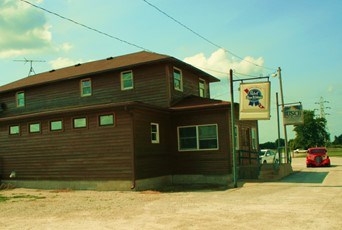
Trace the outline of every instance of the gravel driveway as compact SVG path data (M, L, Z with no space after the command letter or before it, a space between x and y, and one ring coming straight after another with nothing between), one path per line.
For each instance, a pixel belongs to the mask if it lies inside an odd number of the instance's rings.
M154 191L136 192L109 192L87 191L14 189L0 191L0 229L105 229L223 229L341 229L342 223L342 158L332 158L332 168L305 168L305 158L296 158L292 161L295 173L277 182L262 182L258 181L248 182L239 181L239 187L225 190L217 190L213 189L162 193Z

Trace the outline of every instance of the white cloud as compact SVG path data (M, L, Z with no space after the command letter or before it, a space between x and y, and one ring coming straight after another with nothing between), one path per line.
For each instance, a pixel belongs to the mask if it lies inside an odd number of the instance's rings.
M0 58L4 58L21 55L42 51L46 49L50 49L52 46L52 33L49 31L50 27L47 22L43 12L38 11L27 4L19 1L10 1L6 0L0 2L0 25L1 23L0 32ZM36 0L36 2L41 2L41 0Z
M51 64L52 69L59 69L65 67L74 65L78 63L82 63L82 61L81 60L77 61L67 58L60 57L56 59L49 62L50 66Z
M228 53L222 49L218 49L218 50L212 53L208 58L202 53L197 54L193 56L185 58L184 61L194 66L219 78L225 77L229 74L229 70L233 68L234 72L251 75L255 75L259 76L263 71L263 69L257 66L261 66L265 63L263 57L255 58L248 56L242 60L234 58L229 58ZM255 65L250 63L255 63Z

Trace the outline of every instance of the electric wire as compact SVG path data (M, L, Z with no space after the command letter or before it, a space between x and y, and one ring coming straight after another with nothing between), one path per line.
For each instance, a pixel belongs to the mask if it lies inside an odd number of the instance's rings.
M91 27L84 24L78 22L72 19L66 17L59 14L46 9L42 7L36 5L28 1L24 0L19 0L30 5L36 8L44 11L48 13L56 16L63 19L71 22L80 26L98 33L116 40L126 44L137 48L143 50L151 52L151 51L141 46L114 36L107 33Z
M162 10L158 7L146 0L141 0L143 1L150 6L154 8L161 13L175 22L197 36L206 41L212 45L220 49L222 49L226 52L239 59L243 61L258 67L270 70L276 70L276 68L272 68L260 65L253 62L247 60L234 53L219 45L211 41L197 32L187 26L183 23L171 16L164 11Z

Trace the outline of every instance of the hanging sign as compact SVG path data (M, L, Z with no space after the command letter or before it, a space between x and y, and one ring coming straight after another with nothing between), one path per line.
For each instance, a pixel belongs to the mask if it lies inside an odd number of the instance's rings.
M303 124L304 122L304 116L303 112L302 105L293 105L291 106L284 106L284 118L283 116L284 125L292 125Z
M240 120L270 120L270 81L267 82L245 83L240 83Z

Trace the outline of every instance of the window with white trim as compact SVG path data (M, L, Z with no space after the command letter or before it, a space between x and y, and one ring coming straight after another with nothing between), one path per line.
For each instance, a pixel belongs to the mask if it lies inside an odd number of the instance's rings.
M18 92L16 94L16 106L19 107L24 107L25 105L25 93L22 91Z
M178 150L181 151L205 150L217 150L218 148L218 133L217 124L210 124L208 125L202 125L190 126L178 127Z
M91 96L92 94L92 86L91 79L82 79L80 83L81 85L81 96L83 97L87 96Z
M174 89L179 91L183 91L183 85L182 76L182 72L181 70L177 68L173 68L173 72L174 84Z
M56 120L54 121L50 121L50 131L61 131L63 128L63 124L62 120Z
M121 90L124 90L133 89L133 72L131 71L124 71L126 72L121 72Z
M113 126L114 124L114 114L107 114L103 115L100 115L99 118L99 125L102 126Z
M159 144L159 124L157 123L151 123L151 143L157 144L158 142Z
M40 123L32 123L30 124L29 125L29 133L39 133L41 132L41 128Z
M199 79L199 96L205 98L207 97L207 93L206 89L207 89L206 85L206 81L202 79Z

